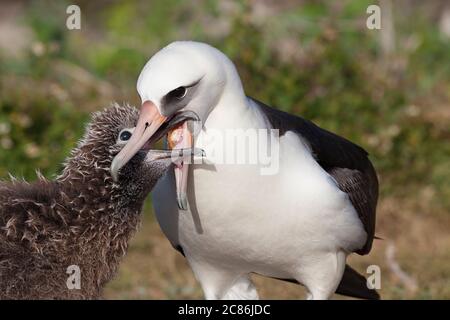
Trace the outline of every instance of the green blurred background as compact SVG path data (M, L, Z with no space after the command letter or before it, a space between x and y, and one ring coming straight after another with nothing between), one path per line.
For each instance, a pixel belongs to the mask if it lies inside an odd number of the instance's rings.
M247 94L283 110L300 115L365 147L369 152L378 172L381 186L377 233L386 240L375 242L373 251L369 256L352 258L352 262L362 273L370 263L380 265L382 270L382 288L380 292L383 298L450 298L450 2L445 0L423 1L375 1L355 0L333 1L274 0L254 1L182 0L126 1L2 1L0 5L0 179L8 179L8 173L30 180L36 180L35 170L39 169L50 179L60 170L62 161L81 136L90 113L109 105L113 101L140 104L134 85L141 69L151 55L172 41L187 39L208 42L225 52L236 64ZM161 233L148 203L141 229L134 239L117 277L106 289L105 298L202 298L202 293L184 259L175 252ZM255 277L262 298L285 299L304 298L302 287ZM73 2L81 7L82 29L69 31L66 26L66 7ZM366 28L367 8L371 3L381 5L382 30L370 30Z

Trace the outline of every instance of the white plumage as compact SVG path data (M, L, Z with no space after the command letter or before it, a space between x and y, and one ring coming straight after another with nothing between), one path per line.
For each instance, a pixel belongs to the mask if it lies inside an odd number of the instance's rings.
M164 233L174 246L182 250L201 285L207 299L255 299L259 296L248 275L254 272L271 277L296 280L307 287L311 299L328 299L340 283L345 268L347 255L364 247L373 237L366 229L348 194L331 173L320 162L312 150L315 145L296 130L286 130L279 139L279 172L273 175L261 175L261 165L249 164L229 164L215 163L208 155L221 149L226 152L229 145L223 145L211 135L231 129L273 129L265 107L245 95L239 76L232 62L222 53L209 45L193 42L175 42L160 51L151 58L140 74L137 87L143 102L151 101L163 116L169 116L175 112L176 107L165 100L166 94L175 88L197 83L188 101L182 106L182 110L191 110L198 114L203 126L195 141L195 146L205 151L208 163L190 165L187 193L188 210L179 210L173 171L169 172L155 187L153 197L157 218Z

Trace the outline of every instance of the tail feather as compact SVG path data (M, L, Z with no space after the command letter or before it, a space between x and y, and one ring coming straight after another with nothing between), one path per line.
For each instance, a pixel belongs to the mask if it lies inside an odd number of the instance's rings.
M343 276L339 285L335 293L347 296L356 298L374 300L379 300L380 296L375 289L369 289L367 286L367 281L365 277L356 271L348 265L346 265ZM293 279L272 277L271 278L297 284L304 285Z
M347 296L364 299L379 300L380 297L377 291L373 289L369 289L367 286L367 281L365 277L357 272L352 268L350 266L346 265L345 271L340 283L337 289L336 288L336 293Z

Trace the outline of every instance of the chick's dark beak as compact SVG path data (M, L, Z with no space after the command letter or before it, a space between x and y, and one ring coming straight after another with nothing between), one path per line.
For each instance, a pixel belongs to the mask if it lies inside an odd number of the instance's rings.
M111 174L114 180L117 181L119 171L140 149L150 149L150 146L164 136L170 130L187 120L199 120L198 115L191 111L181 111L176 113L170 117L163 116L153 102L149 101L145 101L142 105L139 118L135 129L130 139L124 147L114 158L111 165Z

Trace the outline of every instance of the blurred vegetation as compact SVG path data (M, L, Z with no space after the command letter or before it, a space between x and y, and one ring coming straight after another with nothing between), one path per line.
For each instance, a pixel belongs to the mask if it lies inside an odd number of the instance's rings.
M88 112L103 107L111 100L138 102L133 88L140 70L152 53L173 40L187 38L209 42L224 51L236 63L248 94L286 111L299 114L357 142L369 150L382 178L382 191L406 196L426 186L442 206L450 208L450 151L448 118L427 117L426 113L433 107L449 110L450 74L450 40L440 35L437 25L419 15L420 6L408 19L399 19L397 50L389 55L382 54L379 44L379 32L365 29L365 9L372 1L344 1L345 5L337 6L325 1L307 2L261 21L252 21L251 8L246 2L236 3L227 13L227 31L216 35L204 26L221 18L219 1L199 1L192 3L177 0L163 1L146 1L78 2L82 10L82 31L68 31L65 26L67 3L56 1L36 1L26 4L23 22L32 29L34 37L22 57L1 57L0 100L0 176L4 177L8 171L32 180L35 168L39 168L48 176L59 170L59 164L81 134ZM286 45L288 53L279 50Z
M135 88L136 78L148 58L160 48L174 40L189 39L208 42L225 52L236 64L243 81L247 94L283 110L300 115L363 146L368 150L380 176L382 194L397 199L421 199L431 204L428 210L448 217L450 204L450 38L442 33L436 20L436 9L427 2L401 1L394 4L395 50L386 52L380 43L380 31L366 29L366 8L375 1L280 1L222 2L218 0L88 1L70 1L79 4L82 12L82 30L68 31L65 25L67 1L10 1L21 8L17 23L26 26L32 33L20 53L10 55L0 48L0 178L7 178L7 172L33 180L37 167L49 178L60 170L60 164L82 133L90 112L108 105L111 101L139 103ZM263 2L274 10L268 14L256 9Z

